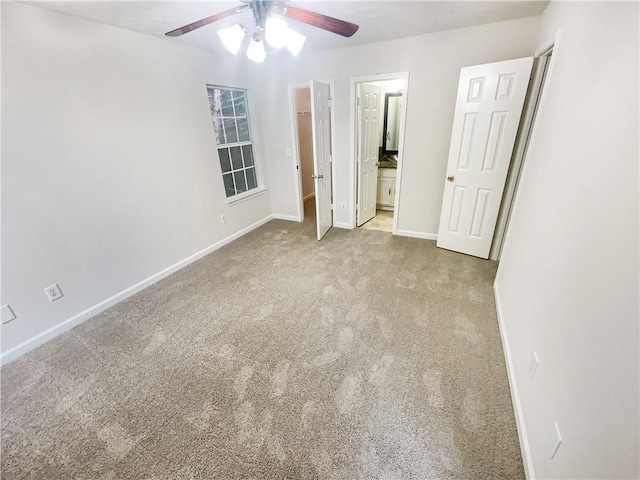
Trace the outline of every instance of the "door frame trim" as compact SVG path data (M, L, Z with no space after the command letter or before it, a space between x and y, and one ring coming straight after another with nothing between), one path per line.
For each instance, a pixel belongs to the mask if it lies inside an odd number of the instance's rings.
M514 411L525 475L527 479L536 479L534 465L524 413L518 389L518 385L510 347L508 343L507 333L505 329L501 315L499 294L496 283L494 281L494 295L498 312L499 328L503 343L512 403ZM548 78L552 77L560 48L565 48L561 46L563 28L556 29L555 36L536 52L534 56L540 56L548 52L549 48L554 48L551 57L547 74ZM548 81L543 84L538 105L538 111L543 113L550 85ZM537 116L533 125L529 141L529 147L535 145L540 123L541 116ZM530 165L528 158L531 153L531 148L528 148L520 176L521 180L525 179ZM507 226L501 252L502 257L511 246L509 242L510 236L509 224ZM512 219L517 217L519 205L518 191L516 191L510 213ZM500 271L500 264L498 264L497 276Z
M308 83L300 82L288 85L289 110L292 142L291 154L295 178L294 185L295 183L296 205L296 215L298 223L304 221L304 202L302 192L302 174L301 161L299 149L298 132L298 128L295 93L296 90L309 87Z
M356 123L357 109L357 84L402 79L404 82L403 101L401 107L399 132L398 161L396 176L393 223L392 234L396 235L398 228L398 217L401 192L400 188L402 176L407 109L409 94L409 71L392 72L353 77L350 78L350 144L351 158L349 171L350 179L349 199L351 203L351 207L349 210L349 225L351 229L356 228L357 177L356 173L357 161L357 127Z
M291 131L292 145L291 149L292 165L295 179L294 183L294 187L296 198L296 215L298 223L304 221L304 201L302 193L302 172L298 138L298 128L295 95L295 90L305 88L310 88L310 83L312 79L305 81L292 83L288 85L289 112ZM334 205L335 181L335 92L334 79L321 79L316 81L323 83L329 84L330 89L331 107L330 112L331 144L331 187L332 203ZM336 221L335 204L332 213L332 222L335 227Z
M505 187L488 260L500 261L507 239L510 221L513 218L518 189L524 175L529 151L535 137L536 127L548 88L549 80L552 74L562 29L560 29L553 40L534 53L534 57L539 63L540 58L548 57L546 67L540 67L534 64L534 68L540 69L538 77L534 78L534 71L530 82L537 82L535 94L536 98L528 111L523 111L521 123L527 127L519 132L514 147L514 156L511 161L510 170L505 183ZM523 139L522 145L517 144ZM533 87L530 83L529 88Z

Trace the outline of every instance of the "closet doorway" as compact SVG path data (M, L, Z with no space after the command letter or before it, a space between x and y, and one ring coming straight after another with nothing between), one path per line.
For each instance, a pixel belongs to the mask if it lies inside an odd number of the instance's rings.
M333 80L312 80L308 83L289 86L293 149L293 153L290 149L286 154L293 156L295 171L295 182L297 202L297 221L316 222L317 240L321 239L334 224L333 202L334 176L332 157L335 134L333 130L335 122L331 96L334 89Z
M300 174L300 185L302 201L301 220L310 215L314 215L315 205L311 200L315 198L315 184L314 180L312 123L311 108L311 97L310 86L294 88L293 92L294 98L295 125L298 154L298 163Z

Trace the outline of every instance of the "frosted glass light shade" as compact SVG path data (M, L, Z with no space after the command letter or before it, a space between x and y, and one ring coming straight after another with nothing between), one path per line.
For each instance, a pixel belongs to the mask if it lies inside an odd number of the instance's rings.
M287 38L286 39L286 44L287 48L293 56L297 56L301 50L306 40L305 36L294 31L288 28Z
M274 48L280 48L284 46L286 42L289 33L289 29L285 21L279 18L270 17L266 20L265 27L265 37L270 46Z
M253 61L257 63L262 63L266 57L266 53L263 42L252 39L247 49L246 53L248 58Z
M244 31L241 25L237 24L227 28L222 29L217 32L224 46L234 55L236 55L240 49L243 40L245 35Z

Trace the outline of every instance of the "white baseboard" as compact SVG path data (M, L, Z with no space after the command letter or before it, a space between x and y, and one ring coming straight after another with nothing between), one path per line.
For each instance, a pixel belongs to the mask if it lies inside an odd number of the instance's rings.
M396 235L401 236L431 240L437 240L438 236L437 234L411 231L397 229Z
M303 201L305 201L311 198L314 198L315 196L315 192L313 192L303 197Z
M270 216L272 217L270 218L275 219L290 221L299 222L301 221L297 216L293 215L288 215L274 214Z
M262 219L178 262L108 298L57 324L0 354L0 364L4 365L24 354L107 309L157 282L242 236L259 227L276 217L272 214Z
M347 223L337 222L336 222L332 225L337 228L349 229L353 229L351 225Z
M500 298L498 288L496 283L494 283L494 296L500 333L504 352L513 406L523 462L525 475L528 480L533 480L536 478L533 466L533 461L527 435L525 421L517 385L514 367L504 319L501 307Z

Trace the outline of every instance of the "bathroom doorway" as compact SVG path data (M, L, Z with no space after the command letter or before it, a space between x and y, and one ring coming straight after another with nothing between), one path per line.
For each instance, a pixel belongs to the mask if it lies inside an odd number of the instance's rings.
M406 115L406 104L408 81L408 72L392 74L382 74L352 79L352 142L354 154L354 183L352 197L355 208L354 227L396 233L398 212L404 134Z

